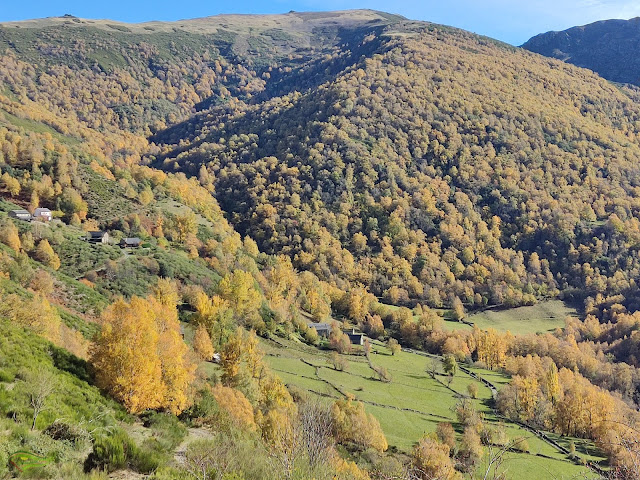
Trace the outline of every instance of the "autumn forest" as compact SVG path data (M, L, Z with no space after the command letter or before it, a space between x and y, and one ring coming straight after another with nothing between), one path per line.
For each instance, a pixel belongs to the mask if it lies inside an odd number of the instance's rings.
M67 16L0 25L0 477L15 478L200 480L301 479L329 480L578 478L628 480L640 478L640 95L636 86L609 82L593 72L460 30L372 10L239 17L228 15L169 23L128 24ZM47 208L53 219L29 216Z

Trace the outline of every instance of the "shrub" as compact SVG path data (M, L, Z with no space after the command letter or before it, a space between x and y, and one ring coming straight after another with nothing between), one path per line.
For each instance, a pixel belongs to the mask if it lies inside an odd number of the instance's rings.
M85 463L85 468L87 471L97 468L111 472L129 466L139 455L139 450L137 446L122 429L117 429L112 435L98 437L94 440L93 449Z
M166 462L167 456L162 450L162 446L154 438L150 441L146 441L142 448L136 449L132 452L132 457L129 462L131 467L139 473L148 474L153 472Z
M388 447L387 441L377 419L370 414L366 413L364 408L364 404L354 400L350 398L337 400L332 407L332 417L334 428L334 433L339 442L351 442L365 449L372 448L380 452L385 451Z
M467 390L472 399L476 399L478 394L478 387L476 383L471 383L467 385Z
M315 345L317 344L319 340L319 336L316 329L314 328L308 327L304 332L304 337L305 341L309 344Z
M349 362L346 358L334 351L332 353L329 361L336 371L347 371L349 366Z
M528 453L530 452L530 447L527 440L526 439L521 437L514 440L512 449L519 452Z
M44 430L43 433L58 441L66 441L76 443L86 437L87 433L76 426L70 425L66 423L56 421Z
M437 424L436 432L435 432L438 439L441 443L448 446L450 450L454 450L456 445L456 436L455 431L451 423L446 422L442 422Z
M445 480L457 480L461 478L460 474L455 469L452 461L449 456L450 452L449 446L441 443L429 436L424 436L413 449L412 461L415 472L415 478L421 478L429 479L434 478Z
M167 451L172 450L180 444L187 434L187 429L174 415L163 413L152 412L145 418L144 423L145 426L154 430L154 437L159 443L161 448Z

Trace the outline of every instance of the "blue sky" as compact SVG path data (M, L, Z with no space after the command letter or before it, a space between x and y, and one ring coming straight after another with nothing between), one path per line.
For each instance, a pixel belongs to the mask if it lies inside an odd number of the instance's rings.
M313 11L368 8L402 14L409 18L447 24L499 39L518 46L535 34L553 30L562 30L570 27L608 18L631 18L640 15L640 0L616 0L439 0L272 0L268 2L257 0L214 1L191 0L114 0L98 1L76 0L29 0L25 1L6 1L0 10L0 22L61 15L67 13L86 18L107 18L128 22L138 22L152 20L174 20L199 17L225 13L283 13L290 10L303 11Z

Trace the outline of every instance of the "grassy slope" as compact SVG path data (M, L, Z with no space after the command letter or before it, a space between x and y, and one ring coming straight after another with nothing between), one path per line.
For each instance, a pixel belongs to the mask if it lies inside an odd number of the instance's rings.
M493 309L471 314L466 317L464 321L473 323L483 330L491 328L504 332L509 331L514 334L542 333L565 327L565 317L579 315L576 309L559 300L546 300L533 305L501 310ZM450 310L444 309L435 309L443 319L442 327L446 330L468 330L472 328L469 324L456 321L452 319ZM393 311L401 307L386 304L385 306ZM416 322L419 316L414 316Z
M494 328L500 331L509 331L515 334L521 334L545 332L564 327L564 319L568 316L578 316L577 311L559 300L542 301L534 306L527 306L504 310L488 310L468 316L465 320L475 323L480 329Z
M0 475L5 473L8 456L19 450L25 450L54 459L57 465L67 462L82 462L91 448L87 432L105 431L128 417L122 408L117 403L102 396L98 389L91 384L91 377L86 363L27 330L12 325L0 318L0 418ZM55 382L55 391L46 401L46 408L38 418L37 427L42 429L56 420L72 425L81 435L76 442L56 441L42 432L29 430L32 412L26 393L33 382L33 377L42 371Z
M363 357L349 356L348 372L335 371L328 363L329 353L294 342L277 340L285 346L268 341L263 342L269 364L287 384L321 395L338 398L342 395L339 391L352 393L357 399L366 403L366 409L379 420L390 445L407 452L422 435L434 431L439 422L450 421L461 435L462 427L457 423L454 409L459 395L466 394L467 385L474 382L478 387L478 398L474 402L477 409L484 414L487 422L493 424L499 423L491 407L491 393L489 389L463 372L458 372L449 389L442 383L431 378L425 371L430 362L429 358L404 351L393 357L382 344L375 344L371 357L373 364L385 367L390 373L393 379L391 383L383 383L373 378L373 373ZM513 424L507 424L507 433L510 438L526 437L531 449L529 454L509 453L505 465L510 479L532 478L541 479L565 478L589 474L588 470L573 464L551 446ZM509 378L495 372L473 369L496 384L505 384ZM590 450L593 445L584 445ZM444 382L444 376L437 376Z

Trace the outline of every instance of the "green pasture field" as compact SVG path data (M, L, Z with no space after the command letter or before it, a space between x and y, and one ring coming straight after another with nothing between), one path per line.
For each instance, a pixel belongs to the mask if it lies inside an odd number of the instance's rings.
M487 424L498 426L501 422L509 439L526 438L530 453L507 452L502 468L510 480L529 479L549 480L579 478L597 478L586 468L575 464L552 446L517 425L496 417L492 407L492 394L488 387L459 370L449 386L443 373L439 358L403 351L393 356L383 343L373 342L371 360L374 365L386 368L393 379L388 383L378 380L363 355L346 355L347 367L345 371L336 371L330 363L331 353L291 340L278 339L277 343L267 340L262 341L266 361L288 386L293 386L332 401L348 393L365 403L366 410L378 419L390 445L403 452L410 452L413 446L423 435L434 431L440 422L451 422L459 436L464 428L457 423L455 407L460 398L467 395L467 386L474 382L478 388L477 399L472 400L476 409L483 414ZM486 378L499 387L509 381L508 377L499 373L472 367L473 372ZM576 449L589 460L600 460L591 443ZM436 379L432 378L427 370L431 368L433 357L437 363ZM487 465L481 465L478 472L486 470Z
M473 323L483 330L491 327L499 331L509 331L514 334L542 333L565 327L565 318L578 316L577 311L559 300L547 300L532 306L526 306L502 310L488 310L467 316L465 320Z

